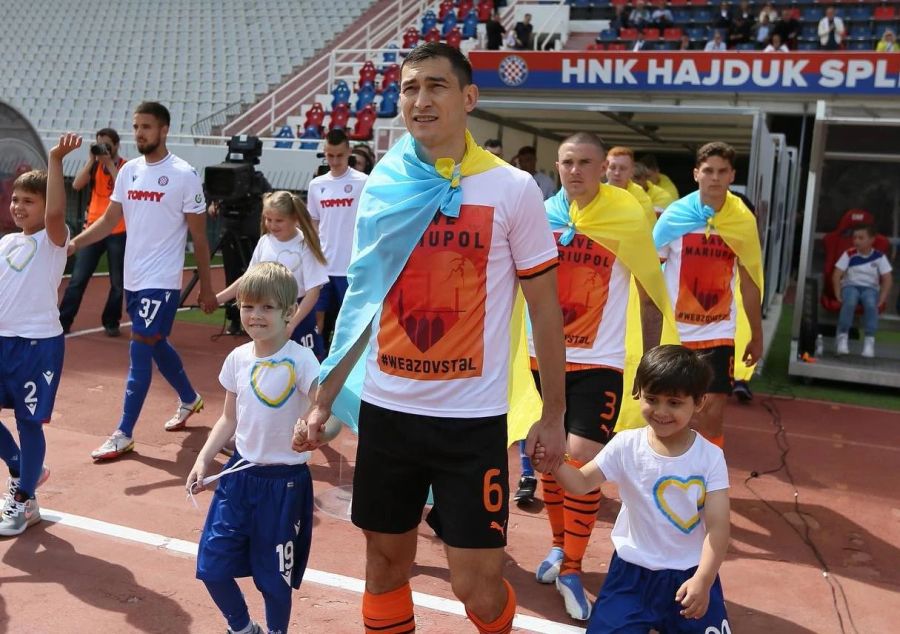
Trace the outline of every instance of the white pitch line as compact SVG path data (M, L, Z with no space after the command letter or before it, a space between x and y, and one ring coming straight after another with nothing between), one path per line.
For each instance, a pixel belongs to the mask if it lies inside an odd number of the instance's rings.
M102 332L106 329L103 327L96 327L94 328L81 330L70 333L64 336L67 339ZM183 312L191 309L192 307L188 306L176 308L177 312ZM129 321L120 324L120 328L130 327L133 322Z
M46 521L95 533L139 543L159 549L196 557L198 548L196 543L69 513L43 508L41 512L42 518ZM304 574L304 581L362 594L364 590L364 581L348 576L307 568ZM584 629L528 615L517 614L514 620L514 626L532 632L543 634L582 634ZM413 592L413 601L416 606L459 616L465 616L464 606L458 601L424 593Z

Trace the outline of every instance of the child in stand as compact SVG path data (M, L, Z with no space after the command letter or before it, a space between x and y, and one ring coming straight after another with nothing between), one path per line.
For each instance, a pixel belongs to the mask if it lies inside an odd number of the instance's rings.
M552 474L565 490L579 496L596 489L606 480L617 483L622 505L611 535L615 548L606 580L595 603L587 633L602 633L658 630L664 632L730 632L718 571L725 557L730 535L727 467L722 450L688 427L696 411L704 405L705 393L712 379L710 366L694 352L679 345L661 345L647 352L641 360L634 381L634 395L640 399L641 412L647 427L619 432L593 460L579 469L565 463ZM540 471L544 448L536 448L534 466Z
M263 201L261 236L251 257L248 268L261 262L278 262L284 265L293 273L298 285L298 305L288 325L288 331L292 340L312 350L320 360L324 357L323 339L316 331L316 319L314 310L321 286L329 281L325 258L320 241L307 208L299 197L284 190L265 194ZM242 277L216 295L220 304L234 299Z
M877 233L875 227L869 224L863 224L854 228L853 235L854 247L844 252L835 264L832 280L835 296L841 299L841 303L836 336L836 351L839 356L849 354L848 341L849 331L852 326L857 305L861 304L863 308L863 323L864 335L862 357L872 358L875 354L875 336L878 324L878 308L885 305L892 285L892 267L886 255L873 247Z
M248 609L235 578L251 576L264 598L268 633L287 633L291 608L291 589L298 589L307 564L312 530L312 483L307 463L309 452L297 453L290 448L295 425L310 406L309 394L316 389L319 365L312 351L290 340L290 324L296 310L297 285L295 277L286 267L273 261L252 266L242 277L237 292L242 326L253 341L234 349L225 360L219 379L226 391L224 408L187 479L186 487L190 495L203 489L213 478L222 477L214 495L199 544L197 572L234 634L258 634L263 630L250 619ZM206 478L216 453L234 436L237 450L218 476Z
M65 220L66 200L62 170L62 158L81 146L81 137L67 132L50 152L48 171L28 171L14 181L10 211L16 226L23 231L9 234L0 239L0 405L14 410L21 448L16 443L8 429L0 422L0 457L7 464L10 475L0 517L0 536L17 536L42 519L34 491L49 477L49 469L42 464L47 450L42 426L50 421L63 365L64 337L59 318L57 290L65 267L69 233Z

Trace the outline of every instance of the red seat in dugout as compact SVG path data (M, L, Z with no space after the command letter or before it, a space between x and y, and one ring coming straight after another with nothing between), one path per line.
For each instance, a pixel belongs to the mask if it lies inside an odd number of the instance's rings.
M870 212L860 209L849 209L842 217L836 228L824 236L823 241L825 252L825 258L823 272L823 287L820 299L821 306L827 311L837 313L840 309L841 303L834 295L831 279L837 261L845 251L853 247L853 241L852 236L854 227L861 224L875 224L875 218ZM887 254L890 250L890 243L885 236L877 234L873 248ZM862 307L858 306L856 313L862 314ZM886 306L881 305L878 312L883 312Z

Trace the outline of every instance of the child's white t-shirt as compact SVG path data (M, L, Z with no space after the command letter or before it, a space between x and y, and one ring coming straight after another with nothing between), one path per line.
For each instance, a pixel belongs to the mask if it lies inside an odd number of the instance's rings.
M289 340L277 353L266 357L256 357L252 341L236 348L227 356L219 376L219 381L225 389L236 394L237 424L235 439L238 453L249 462L266 465L277 464L302 464L309 459L309 452L298 453L291 449L294 426L298 419L307 412L310 402L308 395L313 381L318 378L319 364L315 356L309 349Z
M0 238L0 336L39 339L54 337L62 333L57 305L59 287L67 259L68 236L64 246L55 245L47 234L45 228L32 234L12 233Z
M675 457L661 456L650 447L647 436L648 427L620 432L604 447L594 460L606 479L617 484L622 505L611 535L618 556L627 562L653 570L686 570L698 565L706 530L702 509L707 493L729 488L727 468L722 450L697 434L691 447L682 455Z
M293 273L298 285L298 297L302 297L312 289L324 285L329 281L326 266L317 260L304 238L302 233L298 232L296 236L286 241L280 241L268 233L261 236L250 259L249 266L264 262L277 262L283 264Z
M892 272L892 268L888 259L883 253L874 249L867 255L863 255L855 249L849 249L842 254L835 264L835 268L845 272L841 282L842 287L847 286L859 286L879 289L882 275Z

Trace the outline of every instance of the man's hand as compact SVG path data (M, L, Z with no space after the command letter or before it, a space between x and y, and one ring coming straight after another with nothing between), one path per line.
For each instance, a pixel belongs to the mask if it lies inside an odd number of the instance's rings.
M215 293L210 289L201 288L198 299L199 306L203 311L204 313L209 314L213 312L217 309L219 304Z
M67 155L81 146L82 142L82 137L72 132L60 135L58 143L50 151L50 158L60 160Z
M752 366L761 360L763 352L763 346L762 337L757 335L752 336L745 349L742 359L747 368Z
M532 425L526 438L526 454L532 458L534 466L542 472L552 473L564 462L566 450L566 437L563 422L559 418L542 416L541 420ZM537 451L538 447L542 449L542 453Z
M709 595L711 584L705 582L701 580L695 575L683 583L676 592L675 601L681 604L683 608L680 613L685 619L700 619L706 614L709 604Z
M319 433L331 415L330 408L315 404L308 411L303 418L299 419L295 425L294 434L292 442L292 449L297 452L311 451L316 449L321 445L318 441Z

